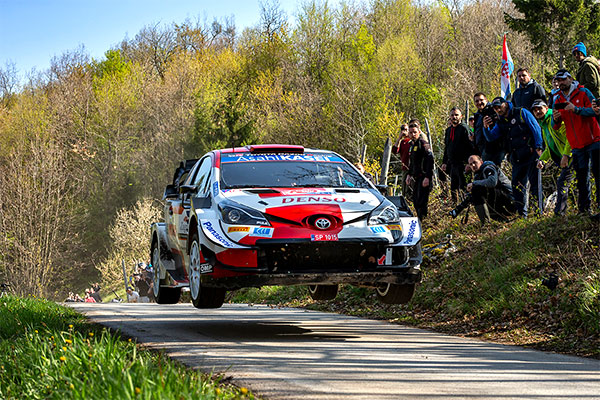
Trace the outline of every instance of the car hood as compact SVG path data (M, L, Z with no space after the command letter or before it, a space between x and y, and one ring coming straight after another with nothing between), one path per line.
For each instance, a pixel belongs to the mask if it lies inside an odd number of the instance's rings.
M347 216L354 218L371 211L382 202L370 189L300 188L260 188L258 189L239 189L223 190L222 193L225 198L247 206L267 214L289 218L294 215L300 218L317 213L327 213L333 208L344 214L352 214Z

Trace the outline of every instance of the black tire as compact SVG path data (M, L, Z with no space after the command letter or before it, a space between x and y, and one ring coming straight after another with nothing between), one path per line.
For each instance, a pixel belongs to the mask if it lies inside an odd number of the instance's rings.
M151 257L154 270L153 275L153 293L157 304L175 304L179 302L181 295L181 288L173 288L161 286L162 282L160 278L161 273L160 266L160 251L157 240L153 240L151 250Z
M388 284L383 286L376 288L377 298L378 296L379 301L385 304L407 304L412 298L414 294L415 288L415 284Z
M309 285L308 287L310 295L313 300L333 300L337 296L338 290L338 284L334 285Z
M189 275L190 283L190 295L192 304L197 308L201 309L214 308L219 308L223 305L225 298L226 290L221 288L215 288L202 286L201 281L200 243L199 242L197 233L192 236L192 241L190 247L190 252L189 256L190 260L190 271Z

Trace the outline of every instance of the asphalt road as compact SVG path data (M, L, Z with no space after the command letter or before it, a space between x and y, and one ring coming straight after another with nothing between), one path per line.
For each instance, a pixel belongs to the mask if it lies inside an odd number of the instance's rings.
M256 394L272 400L287 399L503 399L600 399L600 361L528 350L517 347L455 337L383 322L290 308L280 309L265 306L227 305L217 310L197 310L190 304L165 305L149 304L111 304L67 303L95 321L123 332L151 347L164 350L169 356L195 368L223 373L239 385L248 387Z

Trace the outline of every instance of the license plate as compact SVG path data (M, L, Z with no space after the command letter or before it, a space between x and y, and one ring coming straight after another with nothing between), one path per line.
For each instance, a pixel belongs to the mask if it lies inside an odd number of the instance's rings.
M311 241L338 241L338 235L336 234L313 234L315 235L311 235Z

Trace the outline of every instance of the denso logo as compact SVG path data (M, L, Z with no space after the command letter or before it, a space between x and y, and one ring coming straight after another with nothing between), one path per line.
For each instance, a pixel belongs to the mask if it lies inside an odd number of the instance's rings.
M295 203L330 203L328 202L344 203L347 199L339 197L334 198L330 197L314 196L303 196L301 197L291 197L282 199L282 204Z
M404 240L404 244L410 244L413 240L416 230L417 225L417 221L415 220L414 220L410 222L409 230L405 242Z

